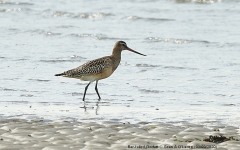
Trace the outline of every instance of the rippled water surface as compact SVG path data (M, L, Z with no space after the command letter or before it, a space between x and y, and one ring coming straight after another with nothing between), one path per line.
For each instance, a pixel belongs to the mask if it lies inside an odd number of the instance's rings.
M102 120L128 122L138 122L155 121L168 122L176 124L185 122L207 124L218 124L240 126L239 108L240 104L240 30L239 26L240 20L240 2L236 0L147 0L118 1L106 0L99 1L95 0L89 1L78 0L72 1L55 0L31 1L23 0L17 1L0 1L0 16L1 20L0 27L1 38L0 51L0 102L0 118L10 118L14 117L31 119L36 118L54 120L71 119L83 121L97 121ZM84 89L88 82L62 77L57 77L53 75L74 68L90 60L110 55L114 44L120 40L125 41L129 47L147 55L146 57L127 51L123 51L121 64L111 77L99 81L98 88L102 99L98 101L94 88L94 84L90 85L87 93L85 105L82 99Z

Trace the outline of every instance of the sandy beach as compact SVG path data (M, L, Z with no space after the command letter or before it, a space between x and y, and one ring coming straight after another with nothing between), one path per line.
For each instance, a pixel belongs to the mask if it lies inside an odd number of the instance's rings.
M22 149L35 150L60 150L71 149L75 150L82 149L87 150L106 149L113 150L136 149L208 149L231 150L236 150L240 149L240 131L237 127L215 126L207 126L190 124L177 126L163 123L157 123L141 122L137 124L133 124L116 122L87 123L77 122L70 122L66 121L60 122L46 122L42 120L6 119L2 119L0 122L0 150L18 150ZM203 141L208 139L210 135L215 136L224 136L228 138L230 137L233 139L218 143Z
M240 0L127 0L123 1L103 0L74 0L40 0L0 0L0 31L1 35L0 54L0 111L0 150L124 150L155 149L174 150L207 150L240 150L240 58L239 22ZM79 79L58 77L54 75L80 66L92 60L111 55L114 45L118 41L123 41L131 48L147 56L142 56L126 51L122 51L120 63L112 75L105 79L99 81L97 85L101 101L95 89L96 81L89 86L84 102L83 97L85 89L89 82L80 81Z

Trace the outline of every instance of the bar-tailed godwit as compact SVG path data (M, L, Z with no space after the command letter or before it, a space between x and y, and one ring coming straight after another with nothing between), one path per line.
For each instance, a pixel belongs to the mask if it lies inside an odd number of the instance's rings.
M98 91L97 85L99 80L103 79L108 77L115 71L119 64L121 59L121 52L124 50L128 50L135 53L145 56L147 55L145 55L131 49L130 49L124 41L119 41L115 43L112 53L112 55L93 60L86 63L74 69L69 70L59 74L55 74L55 76L62 76L71 78L75 78L80 79L84 81L90 81L85 88L84 94L83 97L83 102L85 99L86 92L88 88L88 87L92 82L96 81L95 90L100 100L101 98Z

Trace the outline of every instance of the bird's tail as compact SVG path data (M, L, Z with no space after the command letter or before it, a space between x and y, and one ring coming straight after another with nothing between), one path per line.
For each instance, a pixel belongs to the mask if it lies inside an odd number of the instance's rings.
M60 76L71 77L75 75L77 74L75 73L79 73L75 70L77 69L71 69L73 70L69 70L59 74L55 74L55 76Z
M65 75L65 73L61 73L59 74L55 74L55 76L61 76Z

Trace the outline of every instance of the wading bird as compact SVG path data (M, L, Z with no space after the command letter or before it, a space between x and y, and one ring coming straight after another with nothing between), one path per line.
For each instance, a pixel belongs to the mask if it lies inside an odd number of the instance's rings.
M84 81L90 81L86 87L85 88L84 94L83 97L83 101L85 101L85 97L88 87L92 82L96 81L95 90L100 100L101 98L98 91L97 85L99 80L104 79L108 77L115 71L119 64L121 60L121 52L124 50L128 50L135 53L145 56L147 55L145 55L131 49L130 49L124 41L119 41L115 43L112 53L112 55L93 60L86 63L74 69L69 70L59 74L55 74L55 76L61 76L65 77L74 78L80 79Z

